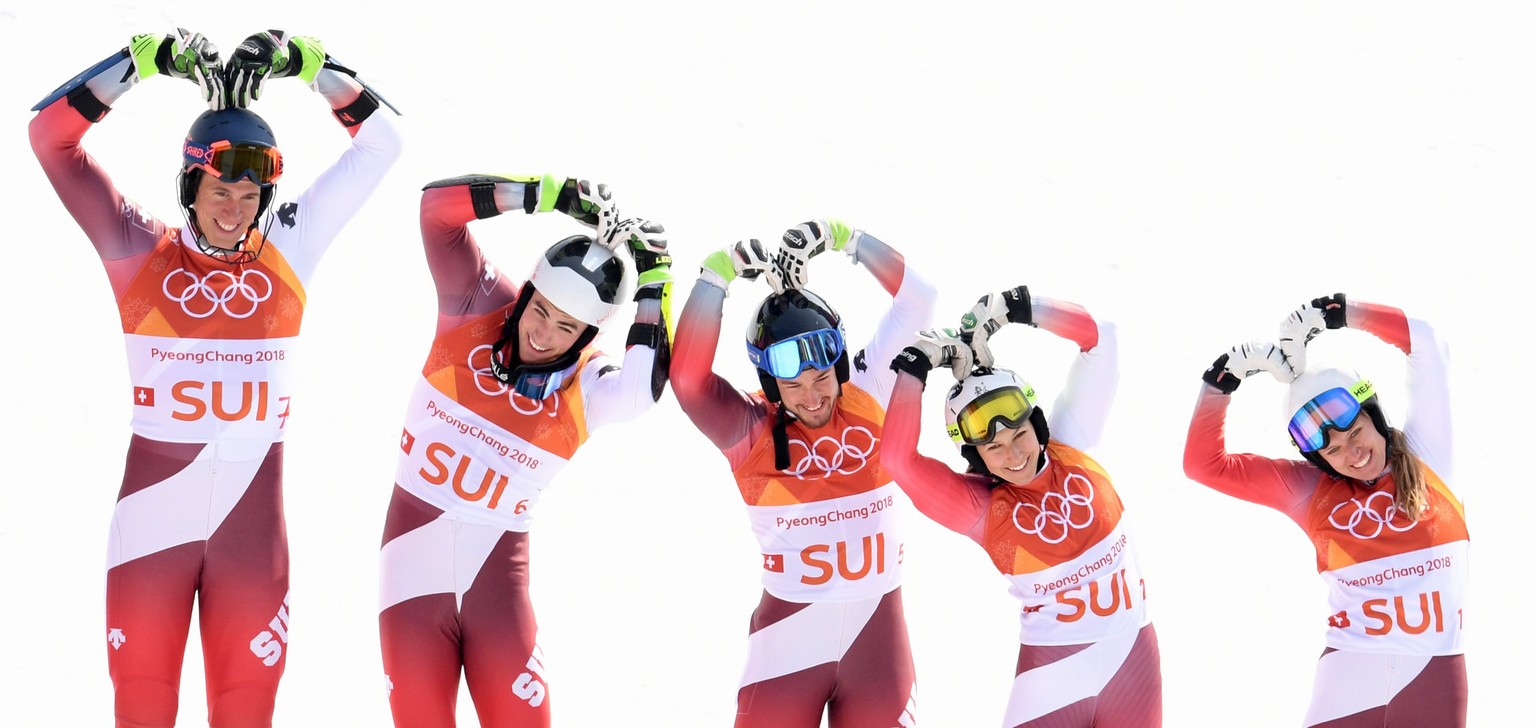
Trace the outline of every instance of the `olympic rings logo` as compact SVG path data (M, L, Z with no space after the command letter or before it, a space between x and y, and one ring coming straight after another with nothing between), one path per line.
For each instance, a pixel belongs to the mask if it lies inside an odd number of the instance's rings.
M216 270L201 278L183 268L177 268L164 279L162 289L167 298L178 303L186 314L197 319L207 318L217 311L236 319L245 319L255 313L259 304L269 298L273 291L273 283L263 272L253 269L243 269L238 276L228 271Z
M1393 494L1382 491L1371 493L1363 504L1354 498L1336 505L1330 513L1329 521L1336 528L1342 531L1347 531L1362 541L1377 538L1385 528L1400 533L1413 529L1417 524L1416 520L1401 527L1393 523L1398 511ZM1339 522L1339 512L1351 504L1355 506L1344 523ZM1385 507L1378 510L1378 500L1386 500ZM1362 524L1366 524L1366 528L1357 530Z
M495 375L491 366L491 352L494 345L484 344L471 350L467 358L467 366L472 371L477 389L486 396L495 397L506 394L510 406L518 413L524 415L534 415L544 410L544 400L534 400L517 393ZM547 399L552 403L548 415L552 417L558 416L559 397L551 397ZM483 365L476 362L483 361Z
M805 452L790 468L780 471L802 480L807 479L806 475L813 467L820 471L820 475L812 474L812 480L830 477L834 474L851 475L863 469L872 453L877 440L869 429L859 426L844 428L840 440L827 436L820 437L810 445L799 439L789 439L791 454L796 446Z
M1048 544L1056 544L1065 540L1072 530L1083 529L1094 523L1094 514L1092 503L1095 491L1090 480L1080 474L1072 473L1062 482L1062 492L1047 490L1039 507L1030 503L1017 503L1011 516L1015 527L1024 534L1037 536ZM1025 522L1021 522L1021 512L1024 516Z

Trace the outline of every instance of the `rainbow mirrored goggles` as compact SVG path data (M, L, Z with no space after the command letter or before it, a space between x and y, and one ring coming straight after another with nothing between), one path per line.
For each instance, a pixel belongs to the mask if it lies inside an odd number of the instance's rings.
M976 398L957 413L956 422L949 429L950 436L955 442L970 445L981 445L991 441L1000 429L1021 427L1029 417L1036 403L1036 396L1032 386L1027 389L1009 386L993 390Z
M247 179L263 187L273 184L281 177L283 170L282 156L276 148L243 144L234 144L228 141L217 141L208 146L189 140L184 143L184 160L186 167L202 169L221 181L231 183Z
M844 350L843 336L836 329L826 328L797 335L774 343L762 349L747 343L749 357L754 366L779 379L792 379L808 368L824 370L834 365Z
M1362 404L1374 395L1373 385L1368 380L1361 380L1348 388L1338 387L1325 391L1302 406L1292 417L1288 428L1294 444L1303 453L1317 452L1327 443L1327 429L1344 431L1352 426L1360 413Z

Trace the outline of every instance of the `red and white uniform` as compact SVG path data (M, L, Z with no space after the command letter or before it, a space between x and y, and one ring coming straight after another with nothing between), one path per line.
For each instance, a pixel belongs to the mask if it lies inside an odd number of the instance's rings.
M1204 385L1188 432L1184 462L1188 477L1219 491L1282 512L1301 528L1313 543L1317 568L1328 589L1328 627L1307 722L1308 726L1465 726L1466 692L1462 626L1467 589L1469 539L1461 504L1445 483L1452 475L1450 404L1445 350L1429 325L1389 306L1349 302L1347 316L1350 327L1367 331L1408 354L1409 407L1402 430L1424 466L1429 495L1423 516L1414 523L1396 513L1394 475L1389 472L1370 483L1335 478L1309 462L1227 453L1223 425L1230 397Z
M1122 520L1123 506L1107 472L1083 450L1098 442L1118 383L1117 346L1114 326L1093 320L1082 308L1040 297L1032 297L1033 319L1040 327L1078 343L1081 351L1071 370L1066 388L1046 414L1050 436L1038 473L1026 485L1011 485L988 473L957 473L941 461L918 454L923 383L911 375L900 376L887 423L884 462L920 511L942 525L977 542L1010 584L1010 592L1022 602L1019 658L1003 726L1062 727L1161 726L1161 679L1159 651L1146 600L1147 591L1136 556L1136 539Z
M930 324L935 290L908 268L899 254L866 232L858 248L859 259L895 299L873 338L861 352L850 351L850 381L844 384L830 423L814 430L791 418L787 428L789 468L775 468L772 430L780 405L768 402L762 392L742 393L712 371L725 292L710 283L696 283L680 320L673 383L680 407L726 456L762 550L763 597L751 621L747 662L738 695L737 728L764 726L819 726L824 710L831 728L915 726L915 675L900 596L903 538L897 488L881 464L882 429L895 372L872 363L887 362L910 341L911 333Z
M80 143L92 124L63 97L38 113L29 126L32 148L65 205L100 254L116 298L127 348L133 406L132 437L109 540L106 641L119 725L170 726L175 720L181 666L195 595L203 644L210 723L217 726L270 726L275 692L285 664L288 621L288 558L281 497L282 444L289 411L295 345L306 300L305 286L324 252L366 200L401 152L401 141L387 114L376 114L350 128L354 144L296 200L275 203L261 226L267 236L259 259L244 265L227 264L198 251L190 228L167 225L124 197ZM126 59L86 83L102 104L110 104L132 85L131 61ZM320 85L333 109L351 104L360 87L338 74L323 70ZM261 245L261 233L252 232L250 245Z
M423 240L440 301L437 333L408 407L381 553L380 632L392 712L396 726L454 726L460 672L465 674L482 726L549 726L548 680L536 639L536 623L528 594L528 533L537 500L595 428L636 417L653 405L652 376L657 351L648 345L629 346L622 366L594 348L585 349L561 388L541 402L514 393L491 372L491 350L521 289L487 262L466 224L476 219L468 184L427 189L420 208ZM660 302L646 299L638 304L637 323L659 323Z

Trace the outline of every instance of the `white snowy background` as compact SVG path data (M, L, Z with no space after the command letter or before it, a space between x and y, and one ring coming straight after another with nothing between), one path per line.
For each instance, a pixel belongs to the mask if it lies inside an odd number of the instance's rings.
M129 392L113 298L93 250L48 185L25 142L31 104L138 33L181 25L206 33L228 54L245 35L270 26L317 37L404 112L405 155L329 253L312 285L288 444L286 502L292 559L292 646L275 713L277 726L389 725L376 632L376 559L405 403L432 337L435 301L417 230L419 188L430 180L473 172L562 174L609 182L623 211L664 222L675 252L679 310L706 253L745 236L776 242L784 227L815 216L840 216L886 240L939 285L938 321L950 325L980 294L1022 283L1120 324L1123 376L1105 441L1093 452L1111 471L1136 533L1162 649L1167 726L1299 726L1324 632L1324 592L1307 539L1282 515L1211 492L1183 477L1180 453L1202 370L1231 343L1267 336L1295 305L1332 291L1399 306L1434 323L1452 347L1459 463L1449 485L1466 500L1474 557L1466 637L1473 726L1499 725L1529 712L1530 659L1528 426L1531 306L1523 262L1533 235L1536 9L1524 2L1265 3L695 2L173 3L0 1L0 140L7 261L0 268L3 484L0 488L0 724L106 725L112 716L103 617L105 537L128 438ZM531 572L557 725L723 726L731 722L749 615L758 598L758 551L722 457L685 419L670 393L642 420L596 433L538 507ZM905 594L924 726L996 726L1016 657L1016 605L980 548L911 512ZM172 221L180 138L201 107L191 83L153 77L125 96L85 143L126 194ZM287 165L279 196L299 192L348 144L321 98L295 80L275 80L254 108L274 124ZM1401 420L1405 399L1403 356L1362 331L1340 331L1314 341L1313 359L1355 366L1376 380L1389 415ZM538 249L580 228L562 217L508 215L473 227L488 252L510 275L525 276ZM1234 449L1288 457L1279 383L1262 379L1238 391L1228 432ZM866 271L830 255L812 266L812 285L840 306L855 341L867 337L888 300ZM994 339L1000 358L1054 398L1074 349L1040 331L1014 326ZM728 300L718 367L739 386L755 386L738 335L763 288L738 282ZM206 723L196 629L184 672L180 726ZM960 464L942 429L943 372L928 392L924 452ZM625 328L617 325L601 341L617 351ZM460 719L476 724L466 695Z

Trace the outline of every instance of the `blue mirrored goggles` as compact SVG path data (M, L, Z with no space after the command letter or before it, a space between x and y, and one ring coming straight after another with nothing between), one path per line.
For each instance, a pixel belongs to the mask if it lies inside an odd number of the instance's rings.
M754 366L779 379L792 379L808 368L824 370L834 365L844 350L843 336L836 329L827 328L801 334L774 343L761 350L751 344L747 345L749 357Z
M1349 388L1338 387L1325 391L1302 406L1292 417L1288 428L1294 444L1303 453L1315 452L1326 446L1328 429L1344 431L1352 426L1360 413L1362 404L1375 394L1370 382L1362 380Z
M557 391L560 387L565 377L565 370L548 372L521 373L514 377L510 385L515 393L536 401L541 401Z

